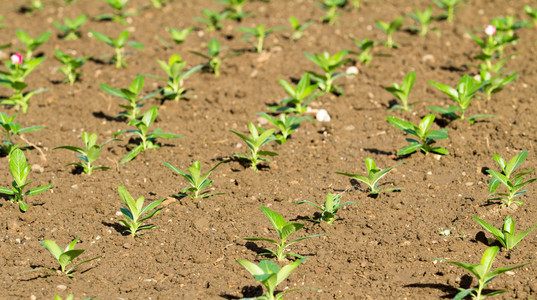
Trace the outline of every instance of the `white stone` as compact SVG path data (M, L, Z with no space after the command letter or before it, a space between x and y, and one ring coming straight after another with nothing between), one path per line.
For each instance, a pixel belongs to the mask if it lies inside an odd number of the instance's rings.
M321 122L330 122L331 120L331 118L327 111L325 109L321 109L317 112L316 117L316 119Z

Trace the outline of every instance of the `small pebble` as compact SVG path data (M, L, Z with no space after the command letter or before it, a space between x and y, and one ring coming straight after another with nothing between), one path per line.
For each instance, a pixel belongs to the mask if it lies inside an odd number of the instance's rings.
M330 122L331 120L331 118L327 111L325 109L321 109L317 112L316 117L316 119L321 122Z
M64 285L59 285L58 284L57 289L62 291L67 289L68 288Z
M349 74L357 75L359 72L358 68L355 66L351 66L347 68L346 73Z
M42 173L44 172L44 168L41 166L37 164L35 164L31 166L31 171L37 173Z
M123 248L127 249L131 248L131 245L129 243L125 243L124 245L123 243Z

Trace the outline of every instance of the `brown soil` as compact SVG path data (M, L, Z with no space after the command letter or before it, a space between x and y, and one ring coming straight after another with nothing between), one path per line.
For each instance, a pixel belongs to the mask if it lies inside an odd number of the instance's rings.
M257 262L259 248L269 246L262 242L245 242L244 237L275 237L275 232L260 210L264 205L282 214L287 220L304 220L306 226L297 236L329 232L329 235L313 238L290 246L292 251L308 257L279 288L311 287L319 290L304 290L285 297L294 299L435 299L453 297L457 287L476 286L476 279L458 267L433 260L434 257L477 263L487 246L477 238L484 230L470 216L477 216L498 227L507 214L515 219L518 231L528 228L537 220L536 185L520 198L527 203L520 207L500 208L499 205L486 205L488 176L483 168L498 168L492 158L495 153L509 159L521 150L530 151L523 169L537 165L535 149L537 123L535 122L535 28L519 29L520 41L508 51L520 53L505 68L520 72L518 79L487 103L478 99L471 105L469 114L490 113L501 117L470 125L462 121L448 122L442 118L433 126L449 128L450 140L440 141L452 154L441 157L416 153L385 177L387 187L398 186L405 190L371 198L347 178L334 172L365 173L364 160L368 155L385 169L401 160L394 155L406 144L404 134L385 121L388 114L416 122L428 113L427 105L448 105L451 100L427 84L427 79L455 86L461 74L475 74L477 62L470 59L480 51L463 29L483 29L494 16L514 15L526 19L522 7L531 1L473 0L457 12L455 23L436 22L443 36L431 34L426 39L401 30L394 35L401 48L390 50L378 45L374 53L391 55L375 57L369 67L359 66L359 76L337 81L345 91L345 96L324 95L312 103L313 109L325 108L333 119L328 123L304 122L285 145L270 144L266 148L280 154L257 174L233 160L218 167L212 175L214 192L223 193L200 201L170 198L187 183L161 163L168 162L184 170L198 159L202 164L202 171L246 148L230 129L246 133L248 121L259 122L257 114L286 96L276 79L298 79L306 70L317 70L302 52L358 50L349 37L384 39L384 34L374 28L374 19L389 20L431 4L426 0L365 2L359 11L345 10L334 27L316 21L297 43L288 39L289 31L279 31L266 39L266 52L246 52L224 62L222 75L197 73L185 81L191 95L186 102L161 101L158 97L145 103L144 110L154 105L160 107L157 124L164 131L184 135L181 139L163 140L163 148L144 152L128 164L117 164L133 145L126 136L123 141L106 145L99 162L113 168L107 171L97 171L90 177L63 165L77 160L74 153L51 149L60 145L81 145L81 132L97 133L101 142L113 136L113 132L129 128L125 122L112 119L120 110L117 104L121 101L106 94L98 86L99 83L126 88L137 74L162 74L156 59L166 60L177 52L192 66L206 62L189 50L204 52L210 37L216 37L229 49L227 51L252 48L239 38L238 27L266 24L269 27L288 25L288 16L295 15L301 20L319 20L323 13L312 1L250 1L244 8L255 15L242 22L224 21L224 30L203 34L203 26L192 17L201 15L202 8L222 9L212 1L173 1L160 11L150 7L141 10L128 27L110 22L89 21L83 27L83 37L75 42L61 40L55 35L39 49L47 58L27 79L31 90L44 87L50 90L32 97L29 113L16 119L25 126L46 125L46 130L24 135L26 139L39 146L46 156L42 158L36 149L25 152L30 164L45 167L43 172L31 172L31 187L54 182L54 189L28 199L29 208L25 214L16 205L4 200L0 208L0 299L52 299L55 293L64 297L73 292L77 299L236 299L261 295L263 288L234 260L244 259ZM45 10L31 14L20 14L18 0L3 4L1 12L8 26L0 31L1 41L12 41L19 48L14 29L25 29L32 37L50 28L56 34L52 19L73 18L85 12L91 16L111 11L104 1L81 0L65 8L57 4L64 1L45 1ZM122 205L116 186L124 185L134 197L145 196L150 201L169 197L166 207L151 222L159 226L138 238L122 235L117 212ZM79 247L87 251L79 259L102 255L102 258L76 268L73 279L55 274L46 278L42 272L18 273L37 267L56 268L55 259L38 242L48 238L63 246L80 236ZM497 299L527 299L537 295L537 263L500 276L489 284L490 289L508 289L510 291ZM115 37L127 28L133 31L131 38L147 47L128 56L128 67L117 70L100 56L113 53L112 49L86 34L92 29ZM323 201L327 193L344 191L343 201L355 201L359 206L346 206L333 225L317 224L305 220L315 216L315 208L294 204L297 200ZM422 101L411 114L386 111L392 98L382 87L401 81L407 72L416 71L417 79L411 97ZM53 48L76 51L77 56L91 55L95 58L82 67L82 80L73 86L56 83L64 78L57 70L59 63L53 59ZM493 267L512 265L535 260L537 240L534 232L509 253L502 249ZM197 26L183 44L167 48L157 41L157 35L172 43L164 28ZM0 163L1 186L10 186L11 178L6 157ZM162 84L154 79L146 79L146 94ZM150 1L128 1L131 9L146 7ZM443 229L452 229L450 237L438 234ZM5 107L0 108L11 115L16 111ZM413 22L406 17L405 28Z

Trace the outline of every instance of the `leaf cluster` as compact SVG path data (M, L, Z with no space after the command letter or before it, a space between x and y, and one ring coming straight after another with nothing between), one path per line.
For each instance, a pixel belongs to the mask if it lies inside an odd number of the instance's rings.
M139 49L144 49L144 45L138 42L133 41L127 42L130 32L127 30L123 31L116 39L110 37L104 34L92 30L90 32L95 38L104 43L115 49L115 55L114 60L116 64L116 68L120 68L127 65L124 59L125 54L123 52L123 47L128 46Z
M11 117L9 117L6 113L0 112L0 125L3 129L3 132L1 134L3 138L0 145L0 151L6 155L10 155L12 151L20 147L20 144L15 144L12 140L12 136L19 135L24 133L33 132L45 128L42 126L34 126L22 128L20 123L15 123L16 114Z
M279 118L273 117L265 113L261 112L256 114L261 116L278 129L280 133L275 135L276 139L279 144L284 144L291 133L295 131L299 127L301 122L307 120L314 123L313 118L305 116L301 117L298 117L284 113L279 115Z
M204 174L201 173L201 165L199 161L195 161L192 166L188 167L188 173L182 171L177 168L169 163L163 162L164 165L173 171L181 175L191 186L183 188L181 191L185 196L187 191L194 194L189 196L193 199L210 197L222 193L209 193L203 192L204 189L212 185L212 181L208 177L217 167L225 161L222 161L218 163L212 168Z
M74 249L77 243L79 238L78 237L71 241L65 249L65 250L60 248L55 242L51 240L47 240L40 242L52 255L56 259L60 265L61 272L68 276L72 278L74 276L70 273L73 269L80 265L102 257L103 256L97 256L90 259L85 260L76 264L68 269L65 268L76 258L82 254L86 250L82 249ZM35 269L30 271L44 270L55 271L55 269L39 268L41 269Z
M272 111L283 112L287 112L299 114L306 113L309 103L316 98L323 94L319 92L315 93L318 87L318 84L311 84L310 77L309 73L305 73L301 78L297 84L295 89L290 83L282 79L277 80L290 97L286 98L281 101L282 106L273 106L268 109Z
M261 151L260 148L265 144L272 141L276 140L273 134L275 131L275 129L271 129L265 130L260 134L257 128L250 121L248 125L250 133L250 136L245 135L232 130L230 131L232 132L243 140L247 145L250 151L249 155L234 154L234 158L235 157L242 159L249 160L251 166L254 171L258 171L257 165L263 161L270 162L270 159L261 156L275 156L279 154L269 151Z
M328 193L325 202L321 205L306 200L302 201L296 202L296 204L308 204L317 208L322 212L319 220L311 220L319 223L323 221L327 222L327 224L332 224L337 218L336 214L340 208L346 205L353 204L357 203L350 201L340 204L341 196L340 194L336 194Z
M118 192L123 202L128 207L121 207L120 209L125 219L118 221L124 226L129 228L125 231L130 233L133 238L139 235L139 231L153 228L157 225L148 225L142 226L143 222L155 216L164 207L157 208L158 205L162 203L165 199L155 201L144 207L144 197L142 196L135 201L127 190L122 186L118 186Z
M64 25L53 19L53 23L56 28L63 33L59 36L63 39L70 40L74 40L78 39L81 35L79 31L80 27L83 26L86 21L88 16L85 13L72 20L68 18L64 18Z
M25 52L26 58L27 59L31 59L33 55L33 52L40 46L46 42L47 42L51 34L51 31L47 31L41 34L35 38L36 39L30 37L25 31L21 29L17 29L16 31L16 35L20 42L24 45L25 49L21 50Z
M430 114L421 119L418 126L415 125L397 118L388 116L386 120L397 128L419 139L418 140L410 138L405 139L411 144L400 149L397 153L397 155L408 155L420 149L426 153L432 152L445 155L450 153L443 147L431 147L431 144L438 139L448 139L447 129L433 130L429 130L435 118L434 114Z
M146 76L152 77L165 82L167 84L162 91L163 93L164 99L171 99L177 101L185 97L184 95L186 90L183 86L183 81L190 76L204 67L200 65L194 67L189 70L183 72L184 68L185 68L187 63L181 59L181 55L175 54L169 58L168 63L161 60L157 60L158 63L165 72L167 76L166 78L159 77L151 75Z
M354 174L339 172L335 172L338 174L350 177L366 184L369 188L369 194L374 195L381 193L383 191L379 189L379 180L387 174L391 170L399 165L404 163L404 161L400 162L394 166L384 169L378 169L375 162L372 158L368 157L365 160L367 171L367 175ZM384 191L389 192L402 189L402 188L396 187L391 189Z
M324 72L324 74L320 74L313 72L309 71L310 76L313 81L317 83L318 87L323 91L329 93L335 92L343 96L343 90L332 83L334 80L340 77L345 76L349 76L352 74L342 73L334 73L342 66L350 61L350 58L345 58L349 51L345 49L337 53L332 56L327 52L323 52L322 54L314 54L304 53L305 57L321 68Z
M521 232L515 235L515 223L511 217L507 216L504 221L502 229L500 230L496 228L482 220L474 216L473 215L473 219L477 222L486 230L493 234L494 236L506 250L510 250L517 246L523 238L533 230L537 225L537 223L527 230Z
M400 100L402 104L396 104L391 108L392 110L397 109L405 111L409 111L413 107L413 103L408 104L408 98L412 89L415 79L415 72L409 72L405 77L401 85L394 83L392 87L386 87L385 89L389 92L395 97Z
M55 53L55 59L63 64L63 66L59 68L60 72L66 76L65 82L69 82L72 86L76 80L83 74L76 71L92 56L87 56L79 58L73 57L58 49L54 49Z

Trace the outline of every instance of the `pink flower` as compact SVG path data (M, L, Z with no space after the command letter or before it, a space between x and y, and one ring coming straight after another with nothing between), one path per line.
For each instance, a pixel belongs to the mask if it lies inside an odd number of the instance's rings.
M14 54L10 57L12 64L17 65L22 64L23 60L23 58L21 54L19 53L15 53L17 54Z
M493 36L492 35L496 34L496 27L492 25L488 25L485 29L485 33L489 36Z

